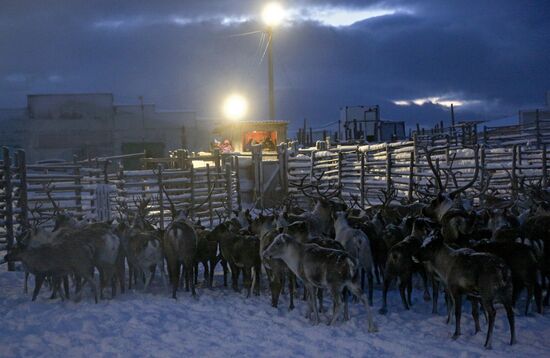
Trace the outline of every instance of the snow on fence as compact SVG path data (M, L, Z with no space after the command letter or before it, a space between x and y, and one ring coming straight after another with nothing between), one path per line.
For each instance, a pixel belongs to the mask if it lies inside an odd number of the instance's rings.
M163 228L171 217L169 201L164 192L168 194L177 209L189 209L194 217L202 219L202 225L211 226L222 216L228 216L231 210L240 206L238 158L227 156L222 159L219 155L204 157L181 156L181 151L167 158L142 158L143 170L125 170L121 164L117 170L109 166L111 160L128 158L128 155L91 161L38 164L27 164L24 151L20 149L11 154L4 146L0 163L0 250L9 249L14 245L16 233L23 228L36 225L52 227L51 219L56 206L78 218L98 219L116 218L123 204L128 211L135 211L141 200L145 198L151 199L147 208L149 217ZM85 166L95 163L95 167ZM7 269L14 269L11 264Z
M373 203L378 203L385 193L395 190L398 199L415 200L423 192L435 190L435 179L426 159L426 151L433 146L421 147L414 140L404 142L357 146L342 146L325 150L314 148L300 150L298 155L288 157L288 193L292 195L300 202L307 202L297 186L301 184L318 184L322 192L330 188L341 188L341 197L349 203L358 203L363 206ZM492 148L481 145L478 154L479 175L476 182L468 192L481 192L485 185L489 187L488 194L498 197L513 198L517 196L522 184L541 181L545 187L548 181L548 156L545 145L539 149L516 145L510 147ZM463 146L461 142L440 141L436 140L432 143L439 148L432 153L432 161L442 174L442 179L447 185L448 191L460 187L472 180L476 170L475 146Z

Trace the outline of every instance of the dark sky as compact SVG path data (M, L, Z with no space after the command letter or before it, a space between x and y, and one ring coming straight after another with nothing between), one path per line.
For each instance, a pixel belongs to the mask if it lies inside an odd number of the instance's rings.
M381 104L383 118L426 124L449 119L448 102L463 103L457 110L457 119L486 119L514 115L518 109L543 105L545 92L550 89L550 0L456 0L318 1L297 0L282 2L288 10L289 20L274 33L277 117L298 124L305 117L319 126L338 119L339 106ZM140 1L96 0L92 1L0 0L0 107L25 106L25 94L53 92L113 92L118 103L136 103L139 95L165 109L195 109L202 117L219 117L222 98L235 90L246 95L252 103L251 118L265 118L267 111L267 61L260 62L263 50L260 46L261 35L231 36L264 28L258 16L263 2L230 0Z

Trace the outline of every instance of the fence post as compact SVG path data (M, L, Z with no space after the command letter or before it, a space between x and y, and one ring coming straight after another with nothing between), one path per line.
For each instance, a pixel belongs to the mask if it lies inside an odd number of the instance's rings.
M537 149L539 149L541 144L540 124L540 120L539 109L536 109L535 126L536 141Z
M6 239L8 253L13 246L14 242L13 217L13 193L11 173L11 162L9 150L6 146L2 148L3 156L3 172L5 185L4 189L5 193L5 198L4 219L6 227ZM8 271L15 271L15 264L12 262L8 262Z
M360 161L361 159L360 172L360 194L361 206L365 208L365 200L366 202L365 193L365 152L363 152L362 151Z
M26 165L26 154L24 150L19 150L16 152L17 158L20 184L19 185L19 194L18 207L20 208L19 223L25 230L29 227L28 208L27 180Z
M253 168L254 168L254 202L260 201L260 207L262 208L264 207L263 198L263 179L262 156L262 146L259 144L253 144L251 147Z
M484 182L486 178L486 171L487 173L486 164L486 150L485 145L481 145L480 151L481 151L480 157L481 175L481 180L480 182L483 187L484 183ZM485 196L486 195L482 194L479 199L482 204L485 200Z
M546 188L548 184L547 167L547 149L546 145L543 145L542 148L542 180L543 188Z
M77 207L77 212L79 212L78 218L82 220L82 214L81 185L81 174L80 167L77 163L77 155L73 156L73 164L78 166L74 169L75 178L74 182L75 186L75 196L76 198L75 203Z
M210 164L207 163L206 166L206 176L208 192L210 189L212 184L211 183L211 179ZM209 221L211 228L213 225L213 216L212 203L212 199L208 201Z
M163 195L164 197L163 188L164 187L163 180L163 168L161 164L158 164L158 171L157 178L159 194L159 205L160 221L159 225L161 230L164 230L164 200Z
M235 155L234 159L235 165L234 164L235 172L236 189L238 210L242 210L241 195L240 182L239 163L239 157Z
M342 187L342 182L343 164L344 161L343 154L340 150L338 153L338 185L340 193L341 193Z
M122 162L119 165L117 179L118 181L116 185L117 191L117 196L121 196L124 201L125 205L126 203L126 193L124 183L125 185L124 176L124 168Z
M412 202L413 198L414 184L414 177L415 157L415 152L411 151L410 155L409 170L409 175L408 196L408 202Z
M231 217L231 215L233 208L232 188L231 167L229 163L228 162L225 166L225 174L227 198L227 218ZM211 212L211 203L209 203L210 209ZM212 217L212 213L210 213L211 217ZM211 220L211 226L212 224L212 219Z
M512 197L515 201L517 198L517 181L516 172L518 156L517 145L513 145L512 169L511 178Z
M278 159L279 163L279 177L283 196L284 195L288 195L288 147L286 143L281 143L277 148Z
M389 193L391 189L392 185L391 172L392 166L391 149L389 145L390 144L386 144L386 189L387 193Z
M192 216L193 212L192 213L195 204L194 187L195 187L194 182L195 184L195 178L194 167L192 164L190 167L190 203L191 201L189 212L189 216Z

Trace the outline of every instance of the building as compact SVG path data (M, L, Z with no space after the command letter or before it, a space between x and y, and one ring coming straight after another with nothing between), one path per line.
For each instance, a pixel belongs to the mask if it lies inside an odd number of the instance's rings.
M365 140L371 142L380 142L391 141L395 139L403 139L406 137L404 121L389 121L380 119L380 109L378 105L372 106L345 106L340 109L340 121L343 125L344 132L343 137L344 140Z
M75 155L83 159L88 157L107 156L140 152L146 150L153 156L165 156L170 149L185 148L196 151L207 149L212 128L210 122L198 120L195 111L158 111L154 104L115 104L113 95L109 93L94 93L92 94L61 94L27 95L27 108L17 109L0 109L0 145L25 149L30 162L48 159L56 159L71 160Z
M219 125L214 132L221 141L227 139L230 141L234 151L240 152L249 151L249 147L251 143L259 143L263 144L265 150L275 150L277 144L287 141L287 132L288 122L282 121L241 121Z

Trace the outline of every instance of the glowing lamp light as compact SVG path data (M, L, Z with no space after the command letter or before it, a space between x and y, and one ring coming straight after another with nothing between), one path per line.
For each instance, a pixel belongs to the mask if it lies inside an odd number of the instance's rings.
M225 117L231 120L236 121L243 119L247 115L248 111L248 102L246 98L241 95L237 94L233 94L226 98L223 104L223 112Z
M274 2L266 5L263 10L262 15L262 19L265 24L270 27L274 27L279 25L284 19L285 13L282 7L279 3Z

